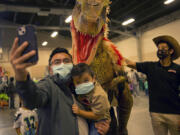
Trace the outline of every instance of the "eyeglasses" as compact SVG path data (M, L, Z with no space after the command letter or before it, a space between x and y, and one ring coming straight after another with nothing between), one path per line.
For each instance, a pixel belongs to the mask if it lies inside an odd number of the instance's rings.
M65 59L56 59L49 64L52 65L58 65L62 63L66 64L67 63L71 63L72 62L71 59L67 58L63 58Z

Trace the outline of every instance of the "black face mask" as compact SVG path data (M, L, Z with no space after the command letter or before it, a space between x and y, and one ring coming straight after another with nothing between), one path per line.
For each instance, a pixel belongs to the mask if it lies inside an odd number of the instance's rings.
M158 50L157 53L157 57L161 60L162 60L169 56L168 50Z

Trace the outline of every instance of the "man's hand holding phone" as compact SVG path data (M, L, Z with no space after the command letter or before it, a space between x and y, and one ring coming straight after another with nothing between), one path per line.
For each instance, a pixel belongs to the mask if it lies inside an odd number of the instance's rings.
M36 63L28 63L24 61L26 61L32 57L32 56L36 55L36 51L34 50L31 51L23 55L22 54L24 50L28 47L28 42L25 41L25 42L20 45L18 45L18 40L20 39L16 38L15 39L13 45L10 52L10 61L15 73L15 79L18 81L26 81L28 73L28 71L26 69L31 66L36 65L37 61Z
M18 81L26 81L28 73L26 69L31 66L35 65L38 61L38 50L37 41L36 32L35 28L31 25L24 25L26 26L22 26L17 29L17 38L15 38L13 45L11 49L10 56L10 61L12 65L15 72L15 79Z

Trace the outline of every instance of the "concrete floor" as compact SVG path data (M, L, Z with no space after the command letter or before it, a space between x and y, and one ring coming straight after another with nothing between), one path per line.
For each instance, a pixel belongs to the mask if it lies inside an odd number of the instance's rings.
M3 109L3 111L0 107L0 135L17 135L15 131L12 127L13 127L13 123L15 110Z
M142 95L139 97L134 98L134 106L133 106L130 118L128 125L128 131L129 135L154 135L153 130L151 124L151 120L149 112L149 107L148 102L149 104L148 97L146 96L142 96Z
M148 109L148 98L142 94L141 95L141 96L134 98L134 104L130 118L128 125L128 129L129 135L154 135L152 129L151 122ZM15 130L11 127L13 126L14 112L16 111L12 110L4 109L5 110L0 109L0 135L16 135Z

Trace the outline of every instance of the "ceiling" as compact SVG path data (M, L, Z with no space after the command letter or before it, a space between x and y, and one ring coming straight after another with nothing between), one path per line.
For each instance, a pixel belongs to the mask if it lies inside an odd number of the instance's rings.
M15 28L16 25L23 24L32 24L36 25L39 30L51 32L57 29L62 36L70 37L69 25L64 22L65 18L70 15L73 7L75 3L75 0L0 0L0 20L4 20L10 23L0 25L0 28ZM110 29L109 38L112 39L128 33L132 34L137 31L137 29L147 24L174 12L180 10L180 0L177 0L169 5L164 5L164 0L112 0L112 4L110 6L111 11L108 16L110 20L109 27ZM135 18L135 22L125 27L121 25L121 23L131 17Z

